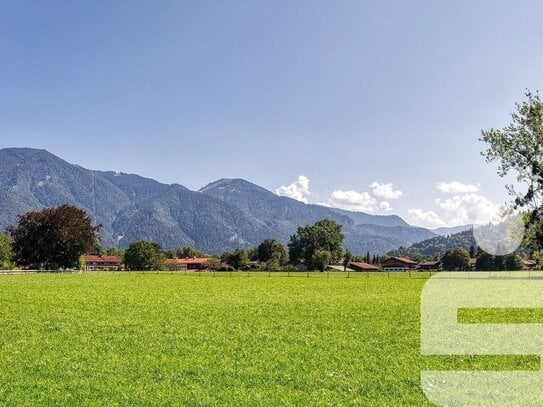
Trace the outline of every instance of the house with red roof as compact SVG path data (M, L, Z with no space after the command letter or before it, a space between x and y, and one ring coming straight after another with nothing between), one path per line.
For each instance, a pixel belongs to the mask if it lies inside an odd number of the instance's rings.
M168 269L184 271L185 270L201 270L206 268L206 263L210 258L177 258L175 259L170 259L166 260L166 265Z
M82 256L83 263L85 271L102 270L121 270L123 267L121 260L115 256L104 256L90 255Z
M382 266L384 271L402 271L413 270L417 269L418 264L417 262L406 257L391 257L382 262Z
M375 265L365 262L350 262L348 267L355 271L379 271L379 267Z

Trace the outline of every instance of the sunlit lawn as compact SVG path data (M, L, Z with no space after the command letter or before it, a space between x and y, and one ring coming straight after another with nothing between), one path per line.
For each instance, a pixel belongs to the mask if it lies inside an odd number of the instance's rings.
M264 273L211 275L100 273L0 276L0 404L25 405L251 405L427 405L419 386L420 370L425 367L452 366L458 362L472 365L537 367L533 359L476 361L420 357L419 310L420 292L428 274L386 276L355 274L348 278L342 273L297 274L290 277Z

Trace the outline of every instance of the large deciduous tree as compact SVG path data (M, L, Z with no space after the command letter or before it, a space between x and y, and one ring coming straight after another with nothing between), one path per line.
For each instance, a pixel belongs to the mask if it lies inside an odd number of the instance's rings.
M211 257L206 260L205 265L204 265L206 269L214 271L217 271L221 269L222 265L221 261L219 258L215 257Z
M517 181L526 188L520 192L511 185L507 187L510 193L514 198L512 209L519 209L526 212L526 223L531 239L532 246L539 249L543 248L543 104L538 93L527 91L525 101L516 104L516 111L511 114L511 123L501 130L493 129L482 131L481 140L489 145L482 153L489 162L499 161L498 174L503 177L511 172L515 173Z
M75 267L80 256L91 251L97 240L100 226L93 226L91 220L83 210L70 205L64 205L54 208L47 208L40 211L29 212L19 216L18 226L9 228L9 233L13 239L13 258L16 263L22 266L30 266L48 269L54 269Z
M233 252L226 252L221 256L221 260L223 261L235 269L238 270L247 266L249 260L247 251L240 248L236 248Z
M283 245L274 239L266 239L257 247L256 254L257 260L261 262L261 263L265 263L271 260L274 260L281 264L285 261L286 257L287 257L285 249Z
M469 252L463 248L454 248L446 252L442 258L442 263L443 269L448 270L469 270L469 262L470 258L469 256Z
M511 270L513 271L518 270L522 270L522 269L524 265L521 258L517 253L514 252L509 254L504 257L504 268L507 270Z
M485 252L483 252L476 258L475 269L478 271L487 271L495 269L495 262L493 256Z
M161 248L158 244L140 240L131 243L124 253L124 263L127 268L131 270L160 270L164 269L165 261L165 256Z
M332 255L328 250L317 249L313 255L313 261L312 259L313 268L322 272L325 271L326 268L330 263Z
M322 250L330 252L330 261L334 262L339 260L342 254L342 245L344 237L341 231L341 226L329 219L324 219L316 222L314 225L308 225L303 227L299 227L296 234L291 236L290 241L288 245L290 262L294 264L302 261L310 268L317 268L318 264L314 264L314 255L317 250Z

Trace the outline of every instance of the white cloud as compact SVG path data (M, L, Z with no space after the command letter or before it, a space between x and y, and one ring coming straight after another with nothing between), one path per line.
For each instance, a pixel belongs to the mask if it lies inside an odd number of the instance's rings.
M372 191L374 196L381 198L388 199L396 199L400 198L403 194L403 192L399 190L394 190L392 183L384 183L374 182L369 186L374 189Z
M388 199L396 199L402 196L403 192L398 190L394 190L392 183L384 184L386 183L373 182L370 186L372 189L372 193L364 191L360 192L349 190L345 191L341 190L334 191L326 203L321 203L323 206L334 207L357 212L366 212L370 213L379 212L391 212L393 209ZM377 198L385 198L382 201Z
M316 203L322 206L331 207L360 212L389 212L393 210L391 203L385 200L381 201L367 192L347 191L337 190L332 193L328 199L323 202ZM275 190L276 195L292 198L308 204L308 198L311 194L309 190L309 185L310 181L305 175L300 175L297 180L288 185L281 186ZM393 184L382 184L375 182L371 185L374 189L374 195L379 196L387 196L392 200L402 195L402 191L394 191Z
M451 198L443 199L437 199L436 203L444 212L448 220L449 225L454 226L478 223L486 223L498 216L500 212L500 207L490 201L486 198L480 195L471 193L473 194L458 195Z
M472 193L480 191L480 185L466 184L457 181L453 181L448 183L446 182L439 182L437 185L437 189L445 193Z
M407 218L409 222L414 225L431 229L435 229L439 227L444 227L448 226L446 222L441 219L435 212L431 211L424 211L418 208L412 208L407 210Z
M309 203L307 198L310 194L309 189L309 184L310 180L304 175L300 175L294 182L287 186L281 186L275 190L277 195L289 197L305 203Z
M331 206L352 211L373 212L378 209L378 201L367 192L345 191L338 190L333 192L329 200Z
M442 199L436 199L435 203L439 210L437 213L433 211L425 211L421 209L412 208L407 211L407 218L409 222L415 225L433 229L439 227L449 227L473 224L484 224L495 219L499 218L502 208L481 195L473 193L457 195L450 198Z
M379 203L379 209L382 211L388 212L393 210L390 203L387 201L383 201Z
M337 190L332 193L327 203L322 203L323 206L334 207L357 212L366 212L371 213L380 211L385 212L393 211L393 209L388 201L382 201L380 202L368 192L346 191Z

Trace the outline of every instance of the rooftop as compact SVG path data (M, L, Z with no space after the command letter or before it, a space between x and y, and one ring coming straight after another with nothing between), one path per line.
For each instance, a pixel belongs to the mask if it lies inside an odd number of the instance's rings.
M378 267L372 264L364 262L350 262L349 265L359 269L370 270L378 270Z
M175 259L169 259L166 261L170 264L200 264L204 263L210 259L208 258L179 258Z
M87 263L91 262L98 263L121 263L121 261L118 257L114 256L105 256L89 255L85 255L87 256L83 256L85 262Z

